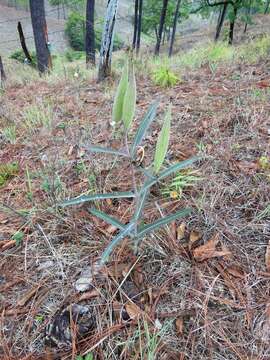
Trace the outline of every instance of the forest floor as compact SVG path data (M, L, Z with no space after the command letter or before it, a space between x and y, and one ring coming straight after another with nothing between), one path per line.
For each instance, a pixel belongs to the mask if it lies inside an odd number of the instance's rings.
M100 146L121 147L121 137L113 132L110 119L116 80L99 84L77 65L60 76L51 75L42 79L26 68L12 62L8 67L8 82L0 100L0 170L2 185L0 189L0 358L4 360L49 359L75 359L80 354L92 353L94 359L215 359L268 360L270 356L270 209L269 201L270 185L269 145L270 133L270 45L261 57L255 47L252 60L246 57L233 61L206 62L197 67L181 69L182 82L170 88L161 88L152 82L150 56L136 61L138 94L135 128L152 101L159 98L158 121L153 124L143 145L146 156L141 160L147 164L151 160L166 105L172 101L173 119L167 165L199 155L201 159L187 172L179 173L188 184L175 188L169 178L150 192L155 205L147 205L144 214L145 222L150 223L156 218L186 207L194 209L192 214L144 238L136 256L127 240L115 249L109 263L102 267L97 265L101 255L118 229L90 215L88 204L61 209L57 205L65 199L87 193L129 190L132 182L128 163L116 161L109 156L89 153L84 146L93 143ZM125 223L131 218L133 204L130 199L116 201L106 200L94 205ZM115 79L118 79L122 60L120 55L115 61ZM78 279L88 286L79 292ZM171 61L177 65L177 57Z

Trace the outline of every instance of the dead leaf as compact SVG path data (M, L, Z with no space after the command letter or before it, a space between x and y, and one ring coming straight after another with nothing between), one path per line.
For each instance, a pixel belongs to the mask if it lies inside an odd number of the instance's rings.
M177 240L182 240L185 236L185 232L186 226L184 222L180 224L177 228Z
M201 239L202 235L200 232L194 230L192 231L191 231L189 239L189 248L191 251L191 249L195 243Z
M216 253L217 253L216 248L217 243L218 245L219 240L219 236L220 235L216 234L206 243L198 247L193 251L193 255L196 260L199 261L203 261L210 258L217 256Z
M133 319L137 318L142 314L142 310L134 303L132 302L128 302L125 307L128 314L131 319Z
M183 324L184 326L183 318L177 318L175 323L176 329L177 334L181 336L183 333Z
M268 245L268 247L267 245L265 256L265 262L267 271L270 271L270 239Z

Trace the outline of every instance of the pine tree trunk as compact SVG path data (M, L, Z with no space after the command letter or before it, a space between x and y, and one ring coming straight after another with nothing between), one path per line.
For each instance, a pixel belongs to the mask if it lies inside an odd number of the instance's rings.
M135 0L134 9L134 22L133 33L133 37L132 48L135 49L137 40L138 30L138 16L139 4L139 0Z
M215 37L215 41L219 41L217 40L219 39L222 28L225 18L227 10L228 4L229 3L225 3L223 6L222 10L219 17L217 25Z
M45 16L44 0L30 0L30 7L32 24L35 44L37 57L37 63L39 72L42 73L48 71L50 62L50 55L49 50L47 45L46 32L46 28L47 28Z
M94 20L95 0L87 0L86 11L86 35L85 39L86 57L86 62L87 68L90 64L95 65L95 39Z
M4 69L2 59L0 55L0 86L3 90L4 86L4 84L6 80L6 75Z
M23 51L27 60L28 60L29 64L32 64L32 59L30 54L26 45L25 39L22 27L21 22L18 22L17 28L19 35L20 41L22 48Z
M139 0L138 20L137 34L136 41L136 52L138 55L140 48L141 37L142 21L142 16L143 4L143 0Z
M160 18L159 28L157 36L157 41L155 49L155 55L159 55L161 42L162 41L162 37L164 26L165 21L166 17L168 2L168 0L163 0L163 5Z
M176 9L175 9L173 25L172 33L171 38L169 52L169 57L171 57L173 52L173 48L175 39L177 25L179 13L181 2L181 0L177 0Z
M111 74L111 64L113 45L114 35L114 31L118 4L118 0L108 0L106 13L106 17L103 31L101 47L100 53L100 57L98 75L98 81L102 81Z
M233 18L230 23L229 36L229 45L232 45L234 36L234 31L235 23L237 16L237 9L238 11L237 7L234 7L234 14Z

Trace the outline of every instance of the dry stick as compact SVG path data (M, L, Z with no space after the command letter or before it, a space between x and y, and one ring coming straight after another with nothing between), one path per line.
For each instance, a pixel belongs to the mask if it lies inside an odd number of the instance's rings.
M2 88L4 88L4 84L6 80L6 75L4 69L2 59L0 55L0 88L4 89Z
M17 29L19 34L21 46L26 58L29 62L31 65L33 62L33 61L31 56L26 45L25 39L21 23L22 22L18 22Z

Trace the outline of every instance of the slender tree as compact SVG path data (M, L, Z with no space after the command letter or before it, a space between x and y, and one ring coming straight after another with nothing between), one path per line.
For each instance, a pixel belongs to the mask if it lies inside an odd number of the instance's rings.
M173 52L173 48L175 40L176 31L177 25L179 14L180 7L181 3L181 0L177 0L177 2L174 15L173 27L172 32L170 44L169 53L169 57L171 57Z
M133 39L132 46L134 50L136 47L137 38L138 32L138 16L139 4L139 0L133 0L135 1L134 6L134 20L133 35Z
M98 81L102 81L111 74L111 65L112 53L113 47L114 33L118 4L118 0L108 0L106 11L106 15L103 32L101 45L100 56L98 75Z
M5 73L3 64L1 56L0 57L0 86L3 90L4 86L4 84L6 80L6 75Z
M143 4L143 0L139 0L138 20L137 34L136 41L136 50L137 54L139 53L141 40L142 22L142 18Z
M29 64L32 64L32 58L29 52L26 44L24 35L22 27L21 22L18 22L17 28L19 35L20 41L22 48L22 49Z
M157 35L157 40L155 50L155 55L159 55L161 42L162 41L162 37L164 26L166 15L168 4L168 0L163 0L163 4L160 17L159 27Z
M37 63L40 74L49 70L50 64L50 53L48 47L46 33L47 26L46 23L45 13L44 0L30 0L30 7L32 24L35 44L37 57Z
M215 41L218 41L222 28L225 18L228 6L228 4L227 2L223 4L221 10L220 15L218 19L216 30L215 39Z
M95 65L95 38L94 21L95 1L96 0L87 0L86 9L86 33L85 40L86 58L86 62L87 68L90 64Z
M233 5L233 13L232 17L230 21L229 36L229 45L232 45L234 36L234 32L235 22L237 17L238 7L237 9L237 5L235 2Z

